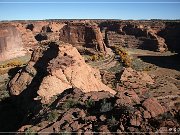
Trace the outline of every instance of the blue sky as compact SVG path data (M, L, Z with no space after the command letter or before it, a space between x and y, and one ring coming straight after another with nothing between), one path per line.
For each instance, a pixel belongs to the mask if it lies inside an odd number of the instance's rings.
M52 19L180 19L180 0L0 0L0 20L31 20ZM82 3L55 3L56 2L84 2ZM117 3L119 2L134 2L132 3ZM42 3L45 2L51 2L53 1L54 3ZM113 3L102 3L104 2L115 2ZM41 2L39 3L32 3L34 2ZM86 2L93 2L91 3L84 3ZM136 2L143 2L141 3L134 3ZM144 2L151 2L149 3L142 3ZM18 1L20 3L14 3ZM94 2L100 2L98 3L92 3ZM173 3L167 3L169 2L175 2Z

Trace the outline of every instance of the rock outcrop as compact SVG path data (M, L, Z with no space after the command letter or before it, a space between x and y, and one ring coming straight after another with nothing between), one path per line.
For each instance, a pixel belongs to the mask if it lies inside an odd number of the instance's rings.
M178 52L179 54L180 50L180 45L179 47L180 39L180 23L178 22L166 22L165 25L165 27L159 31L158 30L158 35L162 37L165 41L169 50L171 51Z
M162 104L159 104L157 100L154 98L149 98L145 100L142 104L142 106L144 106L151 115L153 117L155 117L161 114L165 113L166 109L165 108L160 105Z
M43 103L48 103L52 97L61 93L65 90L71 88L76 87L80 89L84 92L97 91L108 91L113 94L117 93L116 92L102 83L100 79L100 74L98 70L94 69L87 65L82 57L78 52L76 48L69 44L65 44L59 45L54 43L50 43L49 48L45 47L43 48L41 47L37 48L33 53L30 61L25 68L15 75L15 77L10 81L9 86L10 91L11 95L17 95L21 94L25 90L30 89L30 86L37 87L37 93L42 100ZM40 81L39 84L36 82Z
M19 23L13 23L14 26L18 29L21 34L22 41L23 43L23 47L27 49L31 48L29 49L31 49L37 44L37 40L35 38L33 33L34 27L34 25L32 24L26 24L28 25Z
M46 132L56 133L65 131L68 132L88 133L99 132L109 133L112 132L153 132L157 131L162 126L159 126L163 124L167 121L164 119L156 121L158 119L158 115L163 115L164 111L162 106L153 98L146 99L142 105L140 102L133 104L119 104L119 100L123 101L121 97L117 94L114 96L107 91L99 92L93 92L85 93L76 88L74 89L65 90L62 95L58 97L51 105L43 109L30 120L24 123L18 131L21 132L28 132L29 128L31 132L36 132L39 134ZM172 125L180 125L172 119L171 120L169 125L166 124L168 128ZM129 94L136 95L132 92L129 92Z
M82 50L84 48L88 50L93 53L99 52L106 53L106 47L104 42L103 39L100 29L95 23L85 22L68 22L60 31L60 41L61 39L64 43L65 42L69 43L78 48Z
M19 31L20 35L19 34L15 37L18 41L22 40L22 45L28 53L36 44L37 46L38 41L43 41L35 37L38 35L44 35L48 36L42 40L49 41L58 41L60 40L64 42L69 43L76 47L81 54L88 54L92 55L101 53L105 54L108 53L106 46L110 47L115 46L121 46L131 48L135 48L148 50L155 51L164 52L168 50L172 51L179 52L179 26L179 22L154 21L112 21L108 20L104 21L92 20L94 21L86 20L78 20L74 21L66 20L50 20L46 21L38 21L4 22L0 24L2 30L2 27L9 27L10 30L12 26ZM18 54L24 54L19 50L17 49ZM17 55L8 55L13 58Z
M135 90L137 94L141 95L145 95L143 94L148 93L148 89L147 86L149 85L153 85L155 82L154 81L147 73L139 71L134 70L131 68L124 68L120 77L120 82L123 83L124 88L129 89L133 89ZM122 87L117 88L121 91L123 91L122 88Z
M25 52L23 50L22 40L21 35L18 30L14 26L10 25L1 25L0 28L0 61L2 61L10 59L16 57L25 55Z
M149 50L153 51L157 51L164 52L168 50L168 48L164 38L160 37L158 33L165 27L164 23L159 22L157 23L152 22L134 21L116 21L112 22L111 20L108 24L108 20L107 22L100 23L100 26L102 30L105 34L104 35L106 42L108 46L120 46L132 48L137 48Z

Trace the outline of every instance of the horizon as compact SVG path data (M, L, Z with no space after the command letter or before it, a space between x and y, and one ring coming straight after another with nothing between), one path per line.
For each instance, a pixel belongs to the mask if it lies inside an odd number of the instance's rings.
M151 0L147 1L143 0L126 0L128 1L120 0L112 0L114 1L106 0L90 0L86 1L80 0L65 0L67 1L61 0L62 1L54 0L53 1L47 0L27 0L29 1L21 0L1 0L0 5L0 21L5 21L28 20L48 20L59 19L63 20L64 19L85 19L99 19L108 20L106 19L113 20L150 20L154 19L165 20L179 20L180 18L180 4L180 0L172 0L174 1L166 0L158 0L160 1Z
M55 21L64 21L68 20L66 21L77 20L96 20L94 21L99 20L105 20L103 21L108 20L112 21L110 20L115 21L180 21L180 19L110 19L106 18L102 19L88 19L90 18L78 19L79 18L75 19L77 18L73 19L67 19L69 18L65 19L55 19L57 18L53 19L54 18L50 19L43 19L35 20L37 19L27 20L29 19L23 20L25 19L19 20L0 20L0 22L9 22L13 21L11 22L22 21L52 21L50 20Z

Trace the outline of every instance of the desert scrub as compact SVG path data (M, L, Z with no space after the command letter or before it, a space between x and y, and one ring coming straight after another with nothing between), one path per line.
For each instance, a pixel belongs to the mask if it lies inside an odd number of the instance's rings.
M116 54L117 55L120 57L120 61L122 62L125 67L131 67L132 60L129 55L125 49L121 47L114 46L112 47Z
M118 127L118 122L114 116L111 116L111 118L107 120L108 127L111 132L116 132Z
M31 129L31 128L27 128L24 134L27 135L35 135L38 134Z
M113 107L112 107L111 103L106 101L106 99L103 99L102 103L101 104L100 112L104 112L102 113L106 112L111 111Z
M8 62L0 65L0 68L6 68L11 67L22 66L24 63L19 60L11 60Z
M72 108L79 104L79 102L73 99L69 99L67 100L66 100L62 106L62 109L67 109Z
M104 59L104 55L102 53L98 53L100 54L97 54L90 56L90 60L93 61L103 60Z
M58 110L53 110L48 114L47 119L49 122L53 122L57 120L59 116L58 112L56 111Z
M132 68L138 71L151 71L156 69L157 67L155 65L148 63L144 62L140 59L138 58L134 58L136 59L132 59Z
M107 122L110 128L113 130L113 128L117 126L118 122L118 120L117 122L114 116L111 117L111 118L107 120Z
M88 99L85 103L86 108L90 108L94 106L95 104L95 103L92 99Z

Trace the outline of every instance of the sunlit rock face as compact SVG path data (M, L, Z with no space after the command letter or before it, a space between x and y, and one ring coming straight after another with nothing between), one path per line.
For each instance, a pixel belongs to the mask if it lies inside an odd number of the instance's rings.
M20 56L22 56L26 53L24 52L23 50L22 52L23 48L22 42L21 35L18 30L17 30L15 26L11 26L7 25L9 26L0 26L0 61L2 61L6 60Z
M102 34L100 30L100 29L97 24L93 22L88 22L88 21L86 22L68 22L60 31L60 36L59 36L61 41L72 44L75 47L79 50L83 48L84 49L88 50L92 53L94 53L101 52L105 54L106 52L106 46L104 42Z

